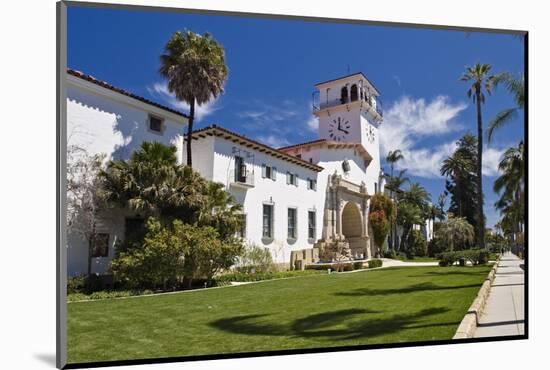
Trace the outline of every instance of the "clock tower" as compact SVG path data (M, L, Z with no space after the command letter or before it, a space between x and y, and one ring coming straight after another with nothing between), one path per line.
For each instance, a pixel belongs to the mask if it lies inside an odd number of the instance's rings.
M315 84L316 91L314 93L313 113L319 120L319 135L321 139L338 142L350 142L362 144L373 158L368 170L378 177L380 169L379 140L379 127L382 122L382 107L379 97L379 92L373 84L368 80L364 74L359 72L339 78Z

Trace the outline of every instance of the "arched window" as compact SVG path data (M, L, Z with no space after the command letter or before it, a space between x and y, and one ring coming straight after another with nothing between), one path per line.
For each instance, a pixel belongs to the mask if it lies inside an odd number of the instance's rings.
M343 86L341 90L341 103L343 104L348 102L348 91L347 86Z
M330 89L331 88L327 88L326 91L326 101L327 105L329 103Z
M351 101L355 101L358 100L358 89L356 84L354 84L351 86L350 93Z

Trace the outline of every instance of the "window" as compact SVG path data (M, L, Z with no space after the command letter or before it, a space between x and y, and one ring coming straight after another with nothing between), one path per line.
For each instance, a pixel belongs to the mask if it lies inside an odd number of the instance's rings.
M245 239L246 237L246 223L247 219L246 218L246 214L241 214L240 216L239 214L240 223L240 227L237 232L237 236L240 238Z
M309 163L313 163L313 158L310 157L309 159Z
M239 156L235 156L235 182L237 182L246 183L246 179L247 173L246 165L244 164L244 160L243 158Z
M262 234L264 238L272 238L273 236L273 207L275 207L271 204L263 204L263 232Z
M341 104L347 103L348 101L348 91L347 86L343 86L341 90L341 100L340 98Z
M162 132L162 125L163 121L161 118L153 116L149 116L149 127L151 131L154 131L159 133Z
M374 193L377 194L378 192L378 185L376 181L374 184Z
M358 88L356 84L351 85L350 94L351 101L355 101L358 100Z
M316 237L316 211L308 211L308 238L311 239L315 239Z
M298 175L293 173L287 172L287 184L292 185L298 186Z
M297 209L295 208L288 208L288 238L291 239L296 239L297 235L296 229L297 227Z
M308 178L307 181L307 189L310 190L316 190L316 180L314 179Z
M92 248L92 257L106 257L108 256L109 234L107 233L97 233L94 238Z
M276 167L272 166L269 166L265 164L262 164L262 177L270 179L274 181L276 180L276 171L277 171Z

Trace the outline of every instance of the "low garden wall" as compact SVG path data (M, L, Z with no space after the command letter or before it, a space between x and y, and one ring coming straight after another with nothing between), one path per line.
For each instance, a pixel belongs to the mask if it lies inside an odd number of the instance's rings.
M479 318L483 312L490 290L492 283L494 280L496 271L500 257L499 257L479 290L477 295L465 316L461 322L453 338L454 339L463 339L472 338L477 327Z

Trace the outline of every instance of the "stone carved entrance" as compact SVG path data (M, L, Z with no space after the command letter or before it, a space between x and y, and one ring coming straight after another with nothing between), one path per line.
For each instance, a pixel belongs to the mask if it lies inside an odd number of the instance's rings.
M324 218L322 239L317 242L315 247L319 249L319 257L322 259L334 259L335 254L335 250L342 251L342 245L345 245L349 257L357 259L362 258L371 258L371 252L368 233L367 217L368 213L368 202L369 196L364 183L358 185L348 181L336 174L330 175L326 199Z

